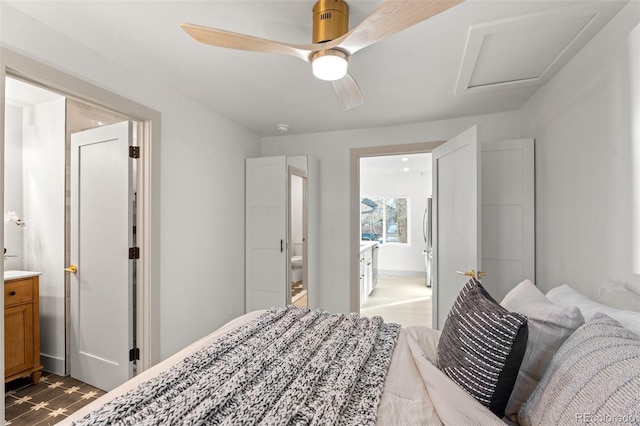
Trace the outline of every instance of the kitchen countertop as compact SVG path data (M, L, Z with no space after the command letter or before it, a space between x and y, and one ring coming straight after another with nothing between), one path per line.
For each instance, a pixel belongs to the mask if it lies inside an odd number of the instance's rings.
M26 278L36 276L38 276L42 274L41 272L30 271L10 270L8 271L4 271L4 279L5 281L10 280Z
M361 253L379 244L377 241L361 241L360 246L360 253Z

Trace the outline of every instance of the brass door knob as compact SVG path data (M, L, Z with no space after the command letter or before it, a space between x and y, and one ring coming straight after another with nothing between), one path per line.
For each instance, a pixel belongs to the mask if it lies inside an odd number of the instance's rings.
M481 280L486 274L487 273L483 271L479 271L478 270L477 275L478 280Z
M475 270L471 269L470 270L465 272L461 271L456 271L457 274L459 274L474 278L476 278L476 274Z
M70 272L75 274L77 271L77 265L73 264L68 267L64 269L65 271Z

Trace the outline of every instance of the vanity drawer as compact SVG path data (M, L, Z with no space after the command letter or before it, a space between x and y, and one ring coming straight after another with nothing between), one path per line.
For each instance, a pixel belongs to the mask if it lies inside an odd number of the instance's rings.
M5 282L4 289L5 306L9 306L33 301L34 294L33 291L33 283L32 278Z

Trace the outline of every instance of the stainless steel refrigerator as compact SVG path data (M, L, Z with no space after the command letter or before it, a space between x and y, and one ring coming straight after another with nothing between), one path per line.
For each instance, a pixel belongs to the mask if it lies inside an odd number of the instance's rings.
M426 205L423 217L423 227L424 247L423 252L425 259L426 281L426 286L431 288L433 283L432 272L433 253L432 248L432 197L428 197L426 200Z

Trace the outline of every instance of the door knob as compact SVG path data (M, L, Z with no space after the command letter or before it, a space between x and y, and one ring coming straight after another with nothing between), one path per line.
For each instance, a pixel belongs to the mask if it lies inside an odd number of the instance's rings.
M486 274L486 272L480 271L479 272L478 270L477 275L478 280L481 280Z
M469 269L471 270L465 272L461 271L456 271L457 274L459 274L474 278L476 278L476 273L473 269Z
M65 267L65 271L70 272L75 274L77 271L77 265L73 264L66 268Z

